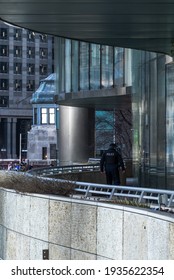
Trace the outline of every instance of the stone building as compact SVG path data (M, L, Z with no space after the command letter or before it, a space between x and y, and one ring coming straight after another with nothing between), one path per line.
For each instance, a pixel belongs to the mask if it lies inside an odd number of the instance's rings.
M53 61L54 61L53 51L54 43L52 36L36 33L32 31L7 24L0 21L0 160L26 158L27 150L27 132L30 128L32 123L32 106L30 102L32 93L38 88L40 80L46 77L54 71Z
M54 96L56 91L55 87L55 83L56 75L51 73L47 78L42 80L39 87L33 95L31 101L33 109L33 124L30 131L28 133L28 144L27 146L28 150L27 154L27 158L31 164L35 164L37 165L42 164L46 164L57 163L58 157L57 143L58 131L56 128L56 123L58 127L59 107L54 103Z

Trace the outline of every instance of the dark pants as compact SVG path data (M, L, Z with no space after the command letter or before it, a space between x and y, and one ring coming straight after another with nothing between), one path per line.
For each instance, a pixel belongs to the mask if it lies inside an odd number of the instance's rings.
M107 165L105 166L106 178L107 184L112 185L112 184L115 185L120 185L120 179L118 167L112 164L113 165Z

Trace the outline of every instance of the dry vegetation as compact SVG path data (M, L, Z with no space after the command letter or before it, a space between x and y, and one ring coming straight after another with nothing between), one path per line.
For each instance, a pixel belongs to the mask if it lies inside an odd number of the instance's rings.
M32 176L26 173L19 172L13 171L0 171L0 187L8 189L13 189L17 191L18 192L29 193L50 194L60 195L64 196L68 196L74 193L75 183L71 182L67 180L65 181L50 179Z
M45 178L33 176L27 173L12 171L0 171L0 186L1 188L12 189L18 192L25 193L29 193L48 194L64 196L70 196L76 193L77 192L73 189L77 186L73 182L71 176L70 176L69 180L54 179ZM136 207L150 208L150 206L146 204L142 204L137 202L137 201L126 199L121 199L103 200L102 198L102 202L110 203L115 204L126 205ZM161 207L161 208L155 210L158 210L174 214L174 210L172 206L172 208L165 207Z

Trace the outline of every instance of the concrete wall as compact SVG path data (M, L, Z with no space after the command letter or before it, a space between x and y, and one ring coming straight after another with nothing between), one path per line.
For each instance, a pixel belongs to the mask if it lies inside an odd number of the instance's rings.
M21 259L25 260L30 259L42 259L42 249L49 249L49 258L53 260L78 259L88 260L123 259L174 259L174 216L153 211L130 207L103 203L99 202L53 196L36 195L22 194L9 190L0 189L0 258L5 259Z

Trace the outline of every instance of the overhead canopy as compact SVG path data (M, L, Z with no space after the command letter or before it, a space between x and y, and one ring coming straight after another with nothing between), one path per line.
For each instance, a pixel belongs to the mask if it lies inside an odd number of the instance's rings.
M172 42L174 39L174 0L0 0L0 18L4 21L41 33L45 33L53 35L93 42L103 44L153 51L171 54L172 46Z

